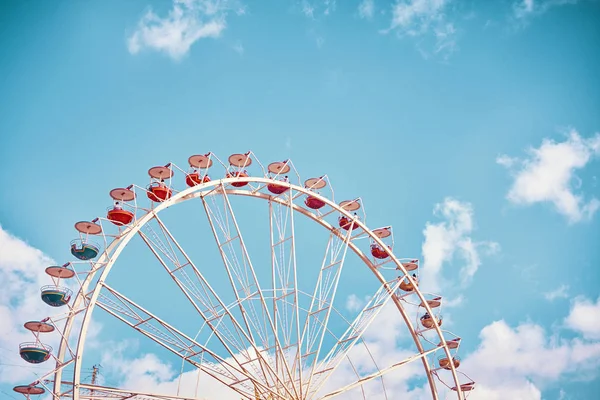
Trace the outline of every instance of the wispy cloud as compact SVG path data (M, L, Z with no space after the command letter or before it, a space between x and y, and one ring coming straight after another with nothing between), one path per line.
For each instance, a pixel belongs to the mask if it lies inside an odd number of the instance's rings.
M175 60L179 60L188 53L192 45L199 40L205 38L216 38L220 36L227 26L227 15L232 11L239 15L245 14L245 9L237 1L231 0L173 0L173 5L167 16L161 18L150 8L141 19L135 31L128 39L128 49L131 54L136 54L146 48L165 53Z
M462 306L465 302L465 298L462 294L457 297L453 298L448 298L444 299L444 305L445 309L454 308Z
M310 24L310 28L307 29L307 34L315 43L318 49L322 49L325 44L326 40L319 26L324 19L332 14L336 9L337 5L335 0L302 0L295 3L299 8L301 13L309 19Z
M358 8L358 12L360 17L364 19L372 19L374 15L375 9L375 7L374 0L362 0L359 5Z
M241 42L238 42L232 47L234 51L240 55L243 55L245 51L245 50Z
M426 58L436 55L441 55L446 61L457 49L457 30L455 25L448 17L449 6L453 0L398 0L392 6L390 27L382 32L386 33L393 31L402 37L408 37L419 38L417 47L422 55ZM433 45L424 45L424 37L433 40Z
M457 31L454 23L448 22L438 26L433 30L435 38L432 53L435 55L440 56L445 62L449 59L451 55L455 53L458 49L457 38L456 40Z
M450 1L451 0L398 0L392 7L392 14L391 29L401 29L411 36L421 34L429 30L430 27L445 18L444 12Z
M319 30L314 27L309 29L308 28L307 34L315 43L318 49L322 49L325 44L325 39L321 33L320 34Z
M579 0L519 0L514 2L512 8L513 16L518 20L522 20L543 14L551 8L558 6L578 4Z
M514 181L507 197L509 201L515 204L529 205L537 203L547 202L553 204L557 211L568 218L569 222L574 223L592 217L600 206L600 201L594 197L585 202L582 195L575 193L574 182L578 181L574 171L585 168L591 160L600 154L600 133L587 139L581 137L575 130L571 130L564 142L556 142L550 139L544 139L539 148L532 148L528 150L529 156L522 160L504 155L497 157L497 163L510 169L514 176Z
M315 40L316 40L316 44L319 49L320 49L324 46L325 42L325 39L323 37L319 36L317 36Z
M313 19L314 17L315 8L307 1L303 1L301 4L301 10L303 14L309 18Z
M569 287L568 285L562 284L557 288L551 291L544 293L544 297L549 301L553 301L560 298L568 298L568 291Z
M300 8L302 13L307 17L311 19L315 19L320 16L328 16L336 10L336 0L302 0L300 3Z

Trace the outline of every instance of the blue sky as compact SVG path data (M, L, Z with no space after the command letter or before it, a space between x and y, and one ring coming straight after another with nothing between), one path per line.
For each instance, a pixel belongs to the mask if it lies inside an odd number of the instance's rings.
M131 183L147 184L146 169L171 161L184 167L188 155L212 151L224 160L229 154L252 150L263 163L291 158L304 178L328 173L338 199L362 197L370 227L393 225L397 256L423 258L422 277L456 304L445 312L464 341L461 350L465 370L483 386L472 398L587 399L600 388L597 359L600 352L600 220L598 215L600 135L600 57L600 4L596 1L537 0L485 2L450 0L370 1L222 1L192 0L184 2L138 0L81 2L3 2L0 7L2 95L0 99L0 178L5 186L0 197L2 313L10 323L0 329L0 390L8 393L18 378L30 381L34 370L8 353L23 335L18 328L23 316L52 311L19 298L25 292L37 297L37 285L47 283L40 264L69 261L68 242L75 237L73 222L103 214L110 201L108 190ZM157 353L158 383L172 379L165 364L179 372L178 363L140 342L137 351L118 352L119 360L106 361L106 382L118 384L119 365ZM98 342L116 343L136 337L109 319L99 317ZM141 266L114 268L115 285L145 273ZM362 297L370 292L350 276L340 295ZM162 284L158 274L126 289L143 299L146 287ZM482 361L498 355L499 343L517 343L496 366ZM311 238L306 227L306 254L313 245L322 254L324 243ZM90 365L105 359L100 346L90 351ZM193 231L174 210L183 237ZM248 227L252 222L254 204L246 206ZM148 256L131 249L130 259ZM416 390L418 382L407 384L407 390Z

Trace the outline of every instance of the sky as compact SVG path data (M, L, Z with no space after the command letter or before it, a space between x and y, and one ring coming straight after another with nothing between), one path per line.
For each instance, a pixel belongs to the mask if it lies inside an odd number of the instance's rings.
M303 179L328 174L337 201L360 197L369 227L393 226L395 255L421 259L420 279L424 288L444 295L444 326L461 336L462 369L479 384L469 399L588 399L600 390L600 186L600 53L600 2L592 0L508 0L489 2L451 0L281 0L277 1L223 0L103 1L4 1L0 6L0 74L2 81L0 105L0 273L0 394L14 399L13 385L29 383L50 367L28 365L17 356L18 343L31 340L21 323L54 314L39 298L39 287L49 283L44 267L70 261L69 242L76 237L74 222L103 215L111 203L108 190L135 182L142 187L148 183L147 168L172 162L184 168L189 155L213 152L221 159L251 150L263 164L291 158ZM180 374L187 391L197 383L187 367L103 312L96 309L85 355L86 375L94 364L101 364L103 383L175 391ZM110 274L109 283L160 315L181 306L177 322L192 332L198 328L186 317L184 299L140 242L131 244ZM364 336L380 356L392 359L408 354L407 330L398 314L386 309ZM210 239L206 220L190 218L191 206L165 211L165 218L197 257L218 264L193 243ZM349 311L374 291L373 278L364 279L357 259L351 259L336 298ZM313 279L327 236L308 223L298 227L299 257L304 257L306 283ZM424 399L421 365L411 364L388 384L393 395ZM263 203L235 200L241 226L257 231L269 224ZM250 233L248 243L258 264L267 256L264 243ZM226 397L215 383L205 380L199 398Z

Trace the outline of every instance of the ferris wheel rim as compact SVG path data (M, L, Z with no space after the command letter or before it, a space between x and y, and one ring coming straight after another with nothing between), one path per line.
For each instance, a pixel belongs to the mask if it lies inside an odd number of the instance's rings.
M311 219L332 232L336 231L336 227L323 219L316 213L296 204L283 201L276 196L240 188L225 188L228 184L241 180L235 176L206 182L183 190L157 205L140 218L136 220L118 237L111 241L95 264L105 264L99 279L95 282L89 303L86 307L77 342L76 355L83 354L89 325L97 300L99 288L109 274L120 254L137 232L162 211L177 204L193 199L211 195L219 186L227 194L273 200L298 212ZM275 183L305 195L317 198L340 214L349 218L353 217L352 213L329 198L302 186L265 177L247 176L242 181L268 185ZM376 233L360 220L354 221L363 232L390 255L392 261L405 276L409 276L407 269ZM419 338L419 333L415 330L405 309L395 295L391 298L402 317L420 354L424 355L425 351ZM366 254L348 239L348 246L362 261L383 285L387 285L384 278L375 267ZM57 360L63 361L68 346L68 338L73 328L74 314L66 319L63 338L60 345ZM433 372L427 357L421 357L434 400L439 399ZM76 296L73 307L84 298L98 270L96 270L86 278ZM445 336L437 323L433 329L443 345L438 350L443 349L446 356L452 358ZM413 292L419 298L428 314L433 312L426 300L423 293L417 286ZM452 364L451 374L458 391L459 399L463 399L460 381L456 370ZM80 380L81 364L78 356L75 360L74 384ZM60 378L54 381L54 395L60 392L62 369L56 371L56 376ZM78 400L79 394L75 389L72 400ZM104 261L108 256L110 250L111 257L108 261Z

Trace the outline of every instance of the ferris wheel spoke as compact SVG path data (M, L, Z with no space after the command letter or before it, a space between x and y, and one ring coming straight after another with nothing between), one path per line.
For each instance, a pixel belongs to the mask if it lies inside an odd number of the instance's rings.
M299 360L300 348L300 311L297 286L297 279L294 218L294 210L291 206L293 199L291 192L287 194L286 204L270 201L269 205L270 227L273 301L273 315L274 329L282 347L276 356L276 367L279 371L280 364L287 370L287 374L294 382L301 399L302 397L302 371L300 367L297 373L293 373L290 364L290 360L300 366ZM293 298L293 302L288 301Z
M299 347L301 353L300 364L304 364L310 373L306 383L306 391L309 391L325 335L328 331L328 324L344 264L350 241L351 229L341 238L336 231L331 231L319 274L304 325Z
M337 396L357 387L365 384L375 379L380 378L389 373L414 361L422 359L443 347L440 346L406 358L403 360L395 363L388 367L366 376L360 378L356 381L332 392L328 393L321 397L319 397L319 400L325 400Z
M215 352L181 332L171 325L148 311L109 286L103 283L103 287L106 291L100 295L97 301L97 306L116 318L168 350L247 398L252 398L255 387L272 395L278 396L258 378L220 356ZM136 312L128 312L132 309Z
M283 350L275 324L266 302L265 295L260 285L232 207L226 192L222 189L220 198L224 201L221 206L216 205L218 196L213 195L202 198L205 211L216 241L236 299L245 326L249 336L253 342L259 340L262 348L267 350L261 358L261 367L265 370L265 374L272 374L276 387L281 389L294 398L298 397L295 381L286 360L282 360ZM277 363L283 361L284 368L278 370ZM270 360L272 351L276 351L274 360Z
M156 234L152 237L140 231L140 235L152 252L167 271L199 314L205 321L207 325L241 369L249 373L249 369L253 369L258 377L265 382L277 380L269 375L264 369L258 368L256 364L263 365L265 356L263 351L256 345L239 323L231 311L234 306L226 306L196 266L177 242L161 220L157 216L153 218L159 226L153 232L160 231L162 238ZM177 253L171 252L166 249L172 249Z
M313 374L317 377L313 383L313 387L310 392L317 393L329 376L334 372L357 342L361 339L364 333L395 293L400 283L398 279L391 280L393 281L383 283L375 294L373 295L341 337L337 341L321 362L320 360Z
M158 236L152 238L140 231L140 235L155 256L171 276L180 289L212 329L221 323L223 318L228 316L227 309L223 303L219 300L215 293L192 263L188 259L185 263L180 262L177 256L163 251L167 248ZM225 324L222 329L215 332L215 336L223 342L223 345L228 348L232 345L233 349L229 352L232 357L240 354L249 357L246 351L246 347L239 335L235 335L229 330L224 330ZM191 276L186 272L190 269L193 269ZM156 219L160 227L160 220Z

